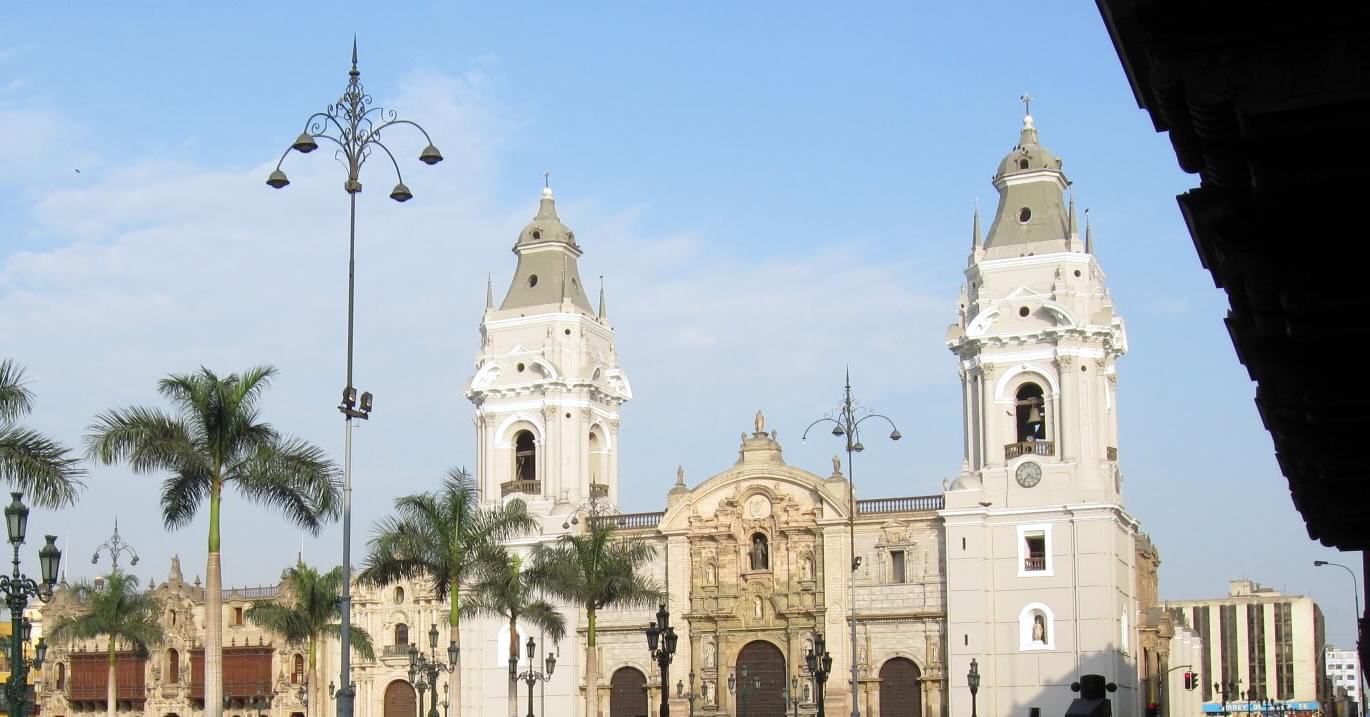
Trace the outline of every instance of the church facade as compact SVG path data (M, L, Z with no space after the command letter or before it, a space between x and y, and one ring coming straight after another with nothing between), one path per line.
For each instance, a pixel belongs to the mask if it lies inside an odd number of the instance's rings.
M541 520L539 532L510 542L521 553L600 519L658 546L651 573L663 586L679 643L666 687L674 713L715 717L815 716L819 689L804 660L821 634L833 659L825 700L827 713L888 717L971 715L967 675L973 660L980 677L976 709L983 714L1063 714L1079 674L1100 672L1117 685L1114 712L1124 717L1141 714L1137 651L1141 591L1137 523L1123 508L1118 458L1116 361L1128 348L1086 226L1082 237L1060 160L1041 145L1029 116L993 180L1001 198L988 235L982 239L977 215L957 316L946 337L963 384L964 448L959 477L940 494L854 499L838 459L825 475L786 463L782 446L758 410L730 469L694 482L680 472L658 512L617 513L620 409L634 394L618 355L603 290L593 304L578 271L583 247L559 217L551 189L544 189L537 213L515 240L516 268L502 300L488 287L474 371L464 393L473 405L476 476L484 502L522 499ZM547 650L558 654L556 671L533 692L533 713L569 717L642 717L655 711L663 684L643 637L653 610L605 610L598 618L599 715L584 716L586 618L576 605L564 605L571 634L558 645L519 626L518 644L534 638L538 653L518 669L540 668ZM448 642L445 608L426 585L406 583L354 589L354 619L375 639L377 658L354 661L357 717L413 717L417 699L407 676L409 645L428 651L429 629L437 627L439 652ZM508 626L492 619L464 619L462 626L462 717L508 713ZM292 681L298 648L243 632L249 646L267 649L272 717L332 715L332 704L307 706ZM167 674L195 675L194 644L188 642L177 669L146 666L147 693L181 700L157 704L154 717L186 717L197 712L194 688L167 690ZM60 717L100 706L60 688L44 691L43 711ZM337 646L320 651L319 674L337 677ZM55 647L45 670L46 679L78 656ZM195 593L177 577L164 587L193 602ZM202 621L202 606L170 619ZM530 696L519 682L519 714ZM436 690L445 717L446 699L446 683Z

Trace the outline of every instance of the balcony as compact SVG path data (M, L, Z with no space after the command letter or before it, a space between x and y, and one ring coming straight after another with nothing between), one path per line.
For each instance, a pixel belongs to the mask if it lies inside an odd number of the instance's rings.
M656 528L664 516L664 512L618 514L594 516L590 518L590 522L607 521L613 524L615 528L628 530Z
M408 657L411 645L407 644L392 644L383 646L382 657L386 658L393 657Z
M1024 571L1042 571L1046 570L1046 560L1045 556L1030 556L1025 558L1024 563Z
M501 493L502 497L513 494L536 495L541 495L541 482L538 480L515 480L501 483Z
M1005 444L1005 460L1011 460L1018 457L1027 455L1044 456L1055 456L1054 441L1037 440Z
M608 485L593 483L590 486L590 495L591 499L608 498Z

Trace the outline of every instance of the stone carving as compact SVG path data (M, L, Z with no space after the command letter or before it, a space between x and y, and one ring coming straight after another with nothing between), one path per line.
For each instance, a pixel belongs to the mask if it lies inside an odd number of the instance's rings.
M678 465L677 472L677 485L685 485L685 471L682 465Z
M747 502L747 514L750 519L762 519L768 517L771 513L771 503L764 495L753 495Z
M1044 617L1040 614L1036 614L1033 619L1032 634L1032 640L1036 643L1045 643L1046 638Z
M705 704L712 707L716 705L716 692L711 681L705 681L702 686L702 694Z
M764 618L764 611L762 598L758 596L753 598L753 615L755 619L760 620Z
M716 651L712 641L706 641L704 645L703 657L704 667L707 669L711 669L715 667L716 657Z
M757 410L754 420L755 430L756 434L764 434L765 418L763 413L761 410Z
M751 570L768 570L768 548L766 538L762 535L758 534L753 536L750 556Z
M832 476L842 476L842 464L840 456L841 455L835 454L832 458L833 472Z
M804 581L809 581L813 580L813 560L811 556L806 555L801 559L800 568L800 578Z
M711 563L706 563L704 569L704 581L706 585L715 585L717 582L717 574L716 567Z

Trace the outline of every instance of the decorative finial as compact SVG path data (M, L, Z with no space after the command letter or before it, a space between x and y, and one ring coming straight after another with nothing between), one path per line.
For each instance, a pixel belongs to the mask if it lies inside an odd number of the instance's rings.
M678 465L677 472L677 478L676 485L681 486L685 486L685 471L682 465Z
M354 33L351 61L352 66L349 74L355 77L359 75L358 64L357 39Z
M972 252L974 253L981 245L981 234L980 219L978 211L978 198L975 199L973 213L973 221Z
M1086 221L1085 240L1085 253L1092 254L1092 246L1093 242L1092 235L1092 228L1090 222L1090 211L1087 207L1084 211Z
M607 317L607 307L605 295L604 277L603 275L599 275L600 284L598 318L602 320Z
M1071 243L1078 238L1078 222L1076 213L1075 204L1072 191L1069 198L1068 209L1068 223L1069 221L1067 242Z
M1031 116L1030 105L1034 98L1029 93L1025 93L1019 97L1024 104L1025 108L1025 116L1030 120Z
M487 310L493 309L493 293L492 278L491 274L487 271L487 284L486 307Z

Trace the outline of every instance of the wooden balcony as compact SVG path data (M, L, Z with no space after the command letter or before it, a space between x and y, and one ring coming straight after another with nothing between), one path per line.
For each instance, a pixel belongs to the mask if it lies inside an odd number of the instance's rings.
M1045 556L1029 556L1024 559L1024 570L1028 572L1039 571L1044 571L1046 568L1046 560Z
M502 497L514 494L533 495L541 495L541 484L540 480L516 480L502 483L500 487Z
M1054 441L1037 440L1005 444L1005 460L1011 460L1018 457L1027 455L1044 456L1055 456Z
M593 483L590 486L590 495L591 499L606 498L608 497L608 485Z

